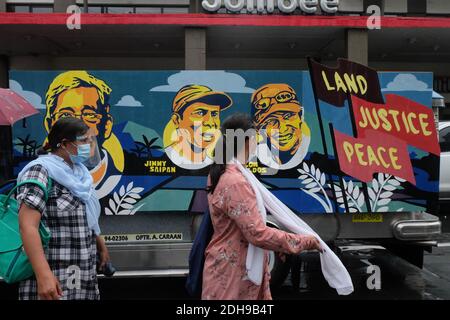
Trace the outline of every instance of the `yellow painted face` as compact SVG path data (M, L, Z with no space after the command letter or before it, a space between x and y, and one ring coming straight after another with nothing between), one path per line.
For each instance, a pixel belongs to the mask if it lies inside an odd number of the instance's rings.
M271 114L266 118L261 126L261 129L265 129L268 137L270 138L270 143L276 148L281 151L289 151L296 146L297 142L301 142L302 135L301 128L302 120L298 112L286 111L278 111Z
M177 119L177 124L179 129L183 129L182 132L185 132L185 138L193 145L198 148L204 149L215 143L217 135L218 135L220 126L220 106L209 105L201 102L196 102L187 107L184 111L182 116Z
M70 89L65 91L60 94L57 100L57 105L52 116L52 125L58 120L63 117L76 117L83 120L85 124L89 127L96 136L99 134L98 125L101 121L103 116L99 111L97 105L99 98L96 88L88 87L78 87L80 88Z

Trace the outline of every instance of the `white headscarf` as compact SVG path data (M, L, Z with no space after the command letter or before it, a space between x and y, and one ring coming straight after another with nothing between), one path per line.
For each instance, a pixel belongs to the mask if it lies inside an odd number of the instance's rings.
M272 215L276 221L292 232L305 235L312 235L316 237L324 250L320 255L322 272L329 285L337 290L338 295L347 295L353 292L354 290L351 278L345 267L339 259L320 237L301 219L277 198L254 176L252 172L243 166L236 158L230 161L236 165L252 187L256 195L257 205L259 211L264 221L266 221L266 207ZM250 281L257 285L261 285L262 281L264 265L264 250L253 245L249 244L246 261L247 275Z

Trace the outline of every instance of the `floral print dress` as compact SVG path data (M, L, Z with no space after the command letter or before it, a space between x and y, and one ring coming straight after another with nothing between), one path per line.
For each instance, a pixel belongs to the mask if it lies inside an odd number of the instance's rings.
M208 194L208 201L214 232L211 240L205 252L205 259L202 288L202 299L209 300L272 300L269 286L270 276L268 261L268 251L265 255L262 285L256 285L247 279L245 266L248 247L249 243L261 248L291 254L298 253L311 245L309 238L299 235L289 233L266 226L258 210L254 191L235 164L228 164L213 194Z

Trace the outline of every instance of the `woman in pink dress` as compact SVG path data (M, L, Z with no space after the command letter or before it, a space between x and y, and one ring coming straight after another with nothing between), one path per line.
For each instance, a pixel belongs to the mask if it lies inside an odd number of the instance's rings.
M223 146L222 150L226 150L226 140L227 129L246 131L253 128L251 120L246 114L235 114L225 120L222 126L222 136L217 143L215 163L211 167L208 179L208 201L214 233L205 253L205 259L202 288L202 299L207 300L272 300L269 284L270 278L268 259L268 252L265 252L262 285L257 285L247 279L246 259L249 243L266 250L271 250L288 254L297 254L302 251L315 249L322 250L318 241L314 236L297 235L266 226L257 207L256 196L252 188L235 164L229 164L230 160L234 157L238 159L249 159L249 155L255 151L256 145L255 134L245 138L245 145L234 147L234 151L227 152L222 162L218 158L218 147ZM234 138L236 146L238 139Z

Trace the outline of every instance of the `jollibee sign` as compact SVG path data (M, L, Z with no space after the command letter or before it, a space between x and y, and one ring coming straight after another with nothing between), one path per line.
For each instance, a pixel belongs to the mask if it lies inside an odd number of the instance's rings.
M276 7L283 13L292 13L299 10L302 12L309 14L316 14L320 6L321 11L329 14L338 12L339 0L271 0L202 0L203 9L209 12L217 12L220 8L225 8L230 11L236 13L240 13L245 9L247 13L273 13Z

